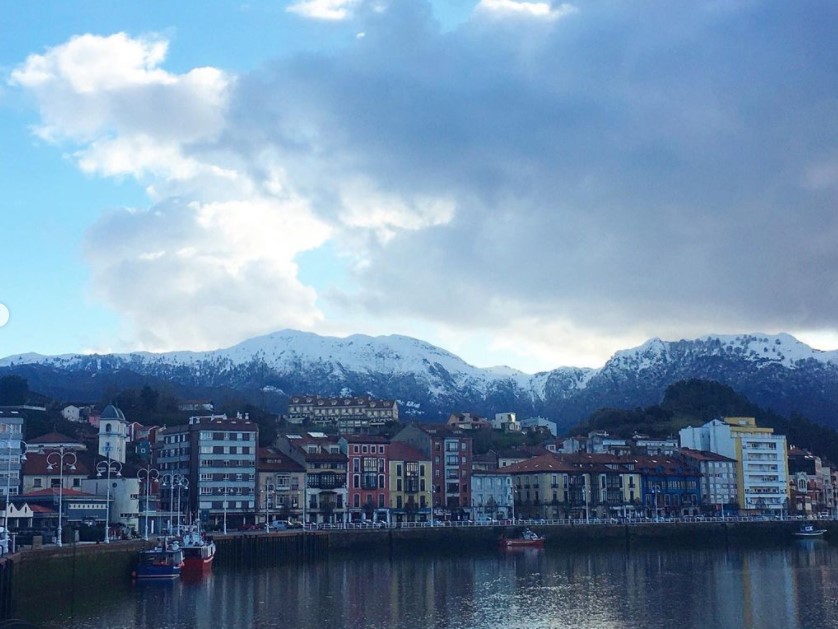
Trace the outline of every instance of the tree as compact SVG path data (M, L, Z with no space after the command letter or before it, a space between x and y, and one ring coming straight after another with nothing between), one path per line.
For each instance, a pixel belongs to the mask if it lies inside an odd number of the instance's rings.
M25 378L15 375L11 375L0 378L0 405L7 405L12 406L25 404L29 396L29 389L28 382Z
M144 385L139 396L145 411L156 411L160 395L159 392L148 385Z

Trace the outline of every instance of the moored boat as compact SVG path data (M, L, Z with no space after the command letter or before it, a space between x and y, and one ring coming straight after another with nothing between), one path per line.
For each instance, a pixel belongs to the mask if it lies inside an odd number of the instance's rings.
M813 524L808 523L803 525L795 532L795 536L799 538L808 538L821 537L826 533L826 529L816 529Z
M505 537L500 540L501 546L508 549L513 548L543 548L545 539L544 536L540 536L528 528L527 528L517 537L507 538Z
M181 541L181 546L184 558L183 573L188 574L195 574L202 573L209 570L212 565L216 551L216 546L212 538L205 536L199 529L195 528L184 534Z
M164 542L153 548L139 551L136 568L132 575L137 581L158 581L178 579L180 576L184 561L183 550L177 542Z

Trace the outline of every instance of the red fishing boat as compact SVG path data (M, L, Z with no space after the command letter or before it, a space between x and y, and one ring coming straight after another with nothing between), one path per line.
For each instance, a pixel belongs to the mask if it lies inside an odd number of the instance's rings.
M216 551L216 546L212 538L205 535L196 527L184 534L181 541L181 548L183 552L183 564L182 573L187 574L200 574L211 569Z
M544 536L540 536L528 528L522 532L520 536L508 538L504 537L500 541L503 548L511 549L516 548L543 548L545 540Z

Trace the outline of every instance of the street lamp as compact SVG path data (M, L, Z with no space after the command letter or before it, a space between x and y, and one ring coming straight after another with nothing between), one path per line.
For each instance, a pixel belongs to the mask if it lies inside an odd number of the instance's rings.
M270 528L269 523L269 492L274 492L275 490L275 486L266 480L265 487L265 524L266 532L269 532Z
M228 487L224 486L226 487L222 487L222 493L224 497L223 504L223 532L226 536L227 532L227 516L228 500L227 496L229 495Z
M144 540L148 541L149 525L149 513L150 487L153 480L159 478L159 473L157 469L147 466L137 471L137 478L141 480L145 485L146 500L145 501L145 517Z
M162 486L170 488L169 515L170 513L169 527L171 531L171 523L172 503L174 500L174 494L176 488L177 490L177 509L176 513L177 523L177 533L179 536L181 531L180 518L180 509L181 489L188 487L189 481L183 474L164 474Z
M104 543L109 543L109 532L110 496L111 483L110 482L111 474L115 473L117 477L121 477L122 464L117 461L112 461L109 456L110 448L106 447L107 457L107 461L100 461L96 466L97 474L97 478L101 478L103 474L107 474L106 497L106 509L105 522Z
M63 490L63 474L65 467L72 472L76 469L77 455L72 451L66 449L64 445L49 453L46 458L47 466L47 470L52 471L57 464L59 467L59 500L58 515L57 538L57 544L60 548L63 544L62 539Z

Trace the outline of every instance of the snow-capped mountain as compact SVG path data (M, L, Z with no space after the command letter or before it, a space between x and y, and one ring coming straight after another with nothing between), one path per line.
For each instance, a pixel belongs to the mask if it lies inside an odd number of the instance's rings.
M562 428L571 426L602 406L633 407L658 403L667 385L682 379L699 377L722 381L762 405L782 413L796 411L827 424L838 417L838 352L817 351L788 335L707 336L695 340L665 341L653 339L636 348L617 352L601 369L566 368L530 375L508 367L476 368L449 352L419 340L402 336L371 337L360 335L336 338L288 330L251 339L229 348L216 351L47 356L27 354L0 359L0 373L19 373L29 379L31 389L66 399L97 399L109 389L164 382L181 394L194 396L255 395L280 410L289 395L301 393L328 395L368 395L401 401L402 416L436 420L452 412L467 410L490 415L502 411L517 411L521 417L536 414L554 419Z

